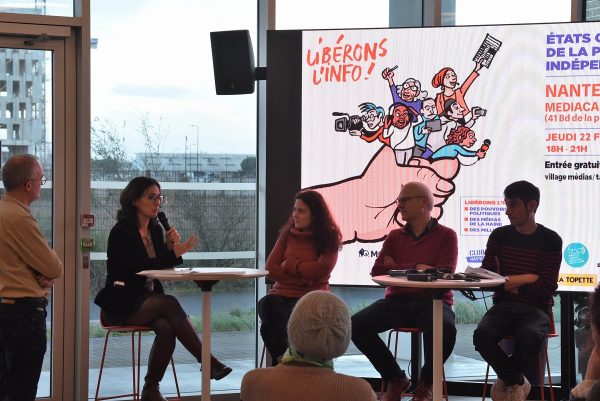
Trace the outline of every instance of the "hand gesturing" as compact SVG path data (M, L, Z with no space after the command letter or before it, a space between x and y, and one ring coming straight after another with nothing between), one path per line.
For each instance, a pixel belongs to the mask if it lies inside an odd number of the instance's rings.
M173 250L176 256L179 257L192 249L197 245L199 241L197 236L196 235L192 235L184 242L176 241L178 242L173 243Z

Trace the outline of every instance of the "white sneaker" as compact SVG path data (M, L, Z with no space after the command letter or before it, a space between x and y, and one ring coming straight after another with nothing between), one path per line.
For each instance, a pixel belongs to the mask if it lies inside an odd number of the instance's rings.
M491 387L490 392L490 396L492 400L493 401L507 401L509 393L508 392L508 388L502 380L498 378L495 382Z
M531 389L531 385L530 383L525 376L523 376L524 382L522 385L516 385L514 386L516 389L514 393L515 395L514 401L524 401L526 400Z

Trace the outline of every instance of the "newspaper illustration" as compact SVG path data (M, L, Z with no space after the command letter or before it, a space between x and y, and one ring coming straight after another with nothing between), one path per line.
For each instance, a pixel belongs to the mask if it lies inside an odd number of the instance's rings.
M502 44L502 42L487 33L483 41L475 55L473 59L474 62L479 63L487 68L490 66L496 54L500 48Z

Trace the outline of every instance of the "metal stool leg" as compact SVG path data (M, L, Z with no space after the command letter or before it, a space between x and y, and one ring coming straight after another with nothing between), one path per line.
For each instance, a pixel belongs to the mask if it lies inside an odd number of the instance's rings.
M98 401L98 397L101 380L102 376L105 359L107 347L108 338L111 331L107 331L105 338L103 351L100 368L96 391L95 396L95 401Z
M137 391L136 390L136 375L135 352L135 332L131 332L131 336L132 370L132 383L133 389L132 391L133 395L135 401L139 400L139 382L138 380ZM138 361L139 359L139 346L138 348ZM139 374L139 363L138 365L138 376Z
M261 355L261 357L259 367L263 368L263 365L265 357L266 350L266 346L263 344Z

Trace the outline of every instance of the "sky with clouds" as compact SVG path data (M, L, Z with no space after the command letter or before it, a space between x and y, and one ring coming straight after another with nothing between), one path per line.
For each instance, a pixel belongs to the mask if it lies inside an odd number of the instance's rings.
M181 0L139 0L133 1L91 0L91 36L99 41L91 55L92 117L109 121L116 126L126 126L123 133L130 153L144 151L143 142L138 132L141 117L148 116L152 125L161 124L167 134L163 149L172 152L184 152L187 138L188 151L214 153L255 153L255 136L256 95L218 96L215 93L209 32L220 30L249 29L255 44L256 18L255 2L242 0L199 1Z
M138 131L143 116L148 116L150 125L162 125L167 136L162 149L167 152L184 152L187 144L188 152L227 153L256 153L256 95L219 96L215 95L209 32L223 30L248 29L251 34L256 56L256 2L249 0L137 0L133 1L113 0L91 0L91 36L99 42L91 54L92 102L92 119L101 118L121 128L129 153L144 151L143 142ZM303 0L277 0L277 29L296 29L386 27L388 19L387 6L389 0L372 0L366 8L364 0ZM457 24L477 24L561 21L570 9L570 0L504 0L500 1L456 0Z

